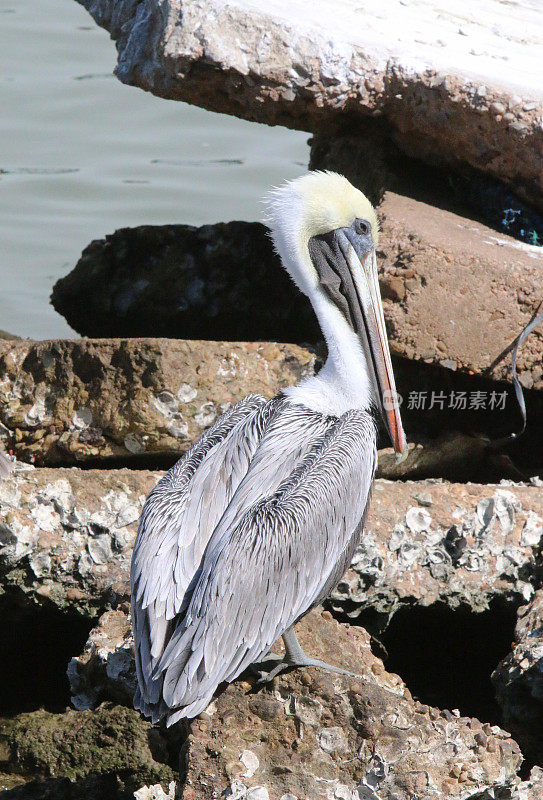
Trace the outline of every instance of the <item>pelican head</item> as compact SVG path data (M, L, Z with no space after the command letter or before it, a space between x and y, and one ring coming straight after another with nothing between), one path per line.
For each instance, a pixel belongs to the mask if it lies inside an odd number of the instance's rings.
M268 223L274 243L285 268L301 291L309 297L317 311L324 306L335 308L335 318L339 325L348 325L362 349L374 401L380 411L396 452L400 454L406 450L406 441L400 415L378 282L375 248L378 242L379 231L376 213L368 199L343 176L330 172L311 172L274 190L268 198Z

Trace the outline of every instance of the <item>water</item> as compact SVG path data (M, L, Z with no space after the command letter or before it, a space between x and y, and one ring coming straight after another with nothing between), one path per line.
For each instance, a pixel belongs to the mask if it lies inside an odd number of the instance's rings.
M73 0L0 0L0 171L0 304L0 329L34 338L74 336L73 331L49 304L50 291L56 279L70 271L87 243L123 226L179 222L201 224L234 219L255 220L262 216L261 196L270 185L303 173L308 162L307 134L245 122L172 101L161 100L136 88L123 86L112 75L116 50L107 33L96 26L86 11Z

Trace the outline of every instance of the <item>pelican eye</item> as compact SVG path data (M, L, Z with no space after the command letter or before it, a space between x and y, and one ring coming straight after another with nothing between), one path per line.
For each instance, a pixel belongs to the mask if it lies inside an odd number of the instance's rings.
M366 236L370 234L371 230L371 226L369 222L365 220L361 219L356 219L354 225L354 229L356 234L362 236Z

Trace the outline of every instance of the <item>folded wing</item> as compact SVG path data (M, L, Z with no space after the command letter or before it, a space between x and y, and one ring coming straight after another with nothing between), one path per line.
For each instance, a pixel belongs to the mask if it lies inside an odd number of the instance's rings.
M266 653L277 638L313 606L325 597L349 564L358 540L375 468L375 430L371 417L363 412L351 412L327 425L327 432L315 441L297 467L289 472L273 493L263 496L255 490L263 481L251 481L251 472L267 462L269 470L281 470L281 462L266 456L266 441L262 442L257 456L236 495L243 494L245 484L255 486L254 502L240 516L224 515L209 542L185 612L177 621L162 656L154 661L153 679L162 682L162 711L168 710L170 724L182 717L193 717L206 708L219 684L234 679L249 665Z
M139 686L135 700L136 708L156 720L164 713L161 678L153 679L151 674L163 653L177 619L184 609L209 539L238 486L246 474L251 460L267 422L275 414L277 403L252 394L227 411L164 477L150 494L144 506L134 549L131 572L133 625L134 629L136 666Z

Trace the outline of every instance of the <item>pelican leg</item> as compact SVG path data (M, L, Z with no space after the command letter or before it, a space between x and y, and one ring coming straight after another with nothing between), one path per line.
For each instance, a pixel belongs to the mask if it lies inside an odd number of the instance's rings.
M259 682L266 682L269 680L268 676L275 666L279 664L283 667L286 667L283 656L270 651L247 667L253 673L259 678Z
M298 641L293 626L282 635L285 647L285 654L281 661L268 673L264 675L260 678L259 683L264 683L270 681L287 668L312 666L322 668L334 672L352 677L361 677L354 673L326 663L320 660L311 658L305 654Z
M305 666L313 666L318 667L341 674L353 677L361 677L354 673L311 657L307 656L301 647L298 641L293 626L283 633L283 639L285 646L285 660L292 666L300 667Z

